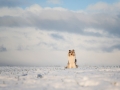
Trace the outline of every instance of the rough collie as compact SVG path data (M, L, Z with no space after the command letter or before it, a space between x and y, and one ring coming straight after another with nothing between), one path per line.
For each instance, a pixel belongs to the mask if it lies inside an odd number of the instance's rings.
M74 50L69 50L68 53L68 63L66 67L64 68L78 68L78 65L76 65L77 61L76 59L75 50L73 49Z

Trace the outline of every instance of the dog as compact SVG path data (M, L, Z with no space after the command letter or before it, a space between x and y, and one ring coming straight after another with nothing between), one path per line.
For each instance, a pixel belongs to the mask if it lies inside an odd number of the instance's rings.
M77 61L75 53L75 52L74 48L73 50L69 50L68 55L68 65L64 68L78 68L78 65L76 65Z

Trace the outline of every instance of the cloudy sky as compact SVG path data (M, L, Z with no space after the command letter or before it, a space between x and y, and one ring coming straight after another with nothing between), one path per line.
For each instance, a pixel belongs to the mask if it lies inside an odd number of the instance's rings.
M68 59L67 54L69 49L75 49L77 61L78 65L120 65L120 0L0 0L0 65L20 65L43 66L49 66L53 65L66 66Z

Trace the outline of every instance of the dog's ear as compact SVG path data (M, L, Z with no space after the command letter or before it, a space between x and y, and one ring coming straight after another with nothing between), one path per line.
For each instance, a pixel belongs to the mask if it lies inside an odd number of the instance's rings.
M72 52L75 53L75 50L73 48Z
M75 50L73 48L72 53L74 57L75 55Z
M71 52L71 50L68 51Z
M73 49L72 51L74 52L76 50Z
M69 56L70 56L71 50L69 50L68 55Z

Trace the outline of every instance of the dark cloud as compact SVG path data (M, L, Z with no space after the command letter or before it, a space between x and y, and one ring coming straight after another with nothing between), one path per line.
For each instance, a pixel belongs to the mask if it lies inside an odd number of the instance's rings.
M103 51L108 52L112 52L114 50L120 50L120 44L116 44L118 45L114 45L110 47L106 47L102 48Z
M50 49L57 50L63 50L59 48L57 44L58 43L52 42L40 42L36 45L40 47L43 46L44 46Z
M3 45L1 46L0 47L0 52L8 51L7 50Z
M82 23L80 20L77 20L77 21L73 19L71 20L66 21L62 20L54 20L44 19L37 17L30 17L32 18L28 17L27 18L23 17L19 17L7 16L3 16L5 17L0 17L0 26L9 27L34 27L45 30L61 31L64 32L74 33L91 36L102 36L101 34L96 32L97 33L93 32L85 32L84 30L85 28L89 28L90 27L86 25L86 27L83 21Z
M29 46L24 47L20 45L19 45L17 49L18 51L29 50Z
M60 39L64 40L64 37L58 34L51 34L51 36L55 39L59 40Z
M98 29L96 28L100 29L104 30L103 31L108 33L109 34L113 36L117 36L120 37L120 16L119 18L120 13L118 14L111 14L111 15L103 13L98 13L100 14L95 14L93 19L97 21L97 23L93 24L92 23L92 27Z
M25 15L21 16L6 16L0 17L0 26L9 27L35 27L44 30L50 30L66 32L79 34L83 35L92 36L98 36L96 37L105 36L101 33L97 32L91 32L83 31L86 29L93 28L97 31L97 30L101 30L104 32L102 33L107 33L108 36L111 36L120 37L120 14L115 14L109 15L104 13L92 14L76 13L69 11L65 11L47 10L42 10L41 13L35 13L27 11L26 11Z

